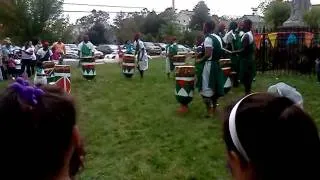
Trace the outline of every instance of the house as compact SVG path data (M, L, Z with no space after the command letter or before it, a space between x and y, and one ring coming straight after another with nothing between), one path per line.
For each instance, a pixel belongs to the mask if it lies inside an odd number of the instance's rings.
M193 11L185 10L181 10L177 15L177 23L181 30L181 31L185 31L189 29L189 25L191 20L191 18L194 13Z

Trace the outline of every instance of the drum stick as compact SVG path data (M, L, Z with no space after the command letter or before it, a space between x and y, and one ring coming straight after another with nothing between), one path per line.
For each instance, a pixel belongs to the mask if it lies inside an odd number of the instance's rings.
M222 48L222 50L230 54L232 54L232 52L224 48Z

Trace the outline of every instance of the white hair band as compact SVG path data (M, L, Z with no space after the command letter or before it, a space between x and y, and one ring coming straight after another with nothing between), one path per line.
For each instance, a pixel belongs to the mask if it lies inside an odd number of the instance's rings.
M257 93L253 93L246 96L239 101L237 103L233 108L230 114L229 119L229 129L232 141L233 141L233 143L242 156L249 162L250 160L240 141L238 137L236 126L236 116L238 108L242 101L251 96Z

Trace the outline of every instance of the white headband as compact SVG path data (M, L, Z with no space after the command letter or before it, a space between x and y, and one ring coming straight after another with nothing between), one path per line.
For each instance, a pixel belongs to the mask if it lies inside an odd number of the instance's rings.
M257 93L253 93L246 96L239 101L237 103L233 108L230 114L229 119L229 129L232 141L233 141L233 143L242 156L249 162L250 160L247 154L239 140L236 128L236 118L237 110L242 101L251 96Z

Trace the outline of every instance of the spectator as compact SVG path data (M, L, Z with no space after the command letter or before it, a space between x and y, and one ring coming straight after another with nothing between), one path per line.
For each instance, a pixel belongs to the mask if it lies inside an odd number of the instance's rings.
M16 66L15 59L14 61L14 56L11 52L9 55L8 66L8 73L11 78L11 79L15 79L17 75Z
M52 59L53 52L49 49L49 44L47 41L43 43L43 47L39 49L37 53L37 57L38 61L44 62L42 61L48 61Z
M0 139L2 143L2 147L0 153L4 155L0 161L5 164L1 170L1 177L10 177L10 179L31 179L35 180L72 179L82 166L84 157L83 147L80 139L79 130L76 124L76 109L72 97L58 87L52 86L48 87L44 86L40 88L29 86L27 82L18 77L17 82L10 85L3 94L0 95L0 114L6 114L6 118L2 119L0 125Z
M320 159L320 142L317 128L311 117L300 108L296 106L294 102L285 97L278 97L266 93L250 94L241 100L234 106L232 106L227 110L224 123L224 140L227 148L228 162L234 180L263 180L286 179L290 180L307 179L320 179L320 175L318 171Z
M33 76L35 73L35 68L37 60L36 62L37 58L36 57L36 49L31 40L29 43L31 47L33 50L32 58L31 65L31 71Z
M52 47L52 51L53 55L52 56L52 60L59 61L60 61L61 57L61 55L58 50L54 47Z
M60 37L58 40L58 41L53 44L53 48L55 48L58 53L60 53L61 56L66 54L66 49L65 45L62 41Z
M7 38L4 39L4 47L3 45L1 49L2 51L2 64L1 68L2 74L3 79L6 80L7 78L7 71L8 65L9 55L12 51L13 50L13 46L11 44L11 39L7 37Z
M34 48L32 48L31 44L30 46L30 42L26 42L24 47L22 47L22 58L21 56L22 60L21 60L22 62L21 73L24 73L26 68L28 77L31 77L32 74L31 69L31 65L33 57L34 52Z

